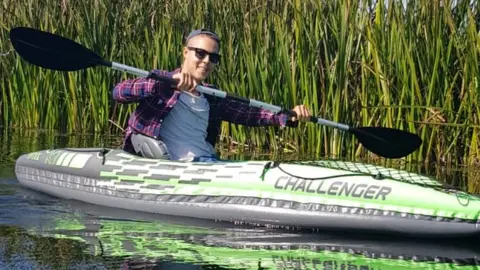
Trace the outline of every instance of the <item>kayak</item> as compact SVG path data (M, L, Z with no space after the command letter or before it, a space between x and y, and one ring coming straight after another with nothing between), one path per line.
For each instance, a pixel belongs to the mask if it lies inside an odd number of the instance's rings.
M263 226L270 228L313 229L317 230L368 232L403 235L435 237L453 237L473 235L480 235L480 197L447 187L433 178L401 170L360 163L329 160L294 162L256 161L245 161L206 163L147 159L130 154L118 149L94 148L66 148L38 151L22 155L16 160L15 175L22 186L60 198L76 200L98 205L159 214L212 220L239 224Z

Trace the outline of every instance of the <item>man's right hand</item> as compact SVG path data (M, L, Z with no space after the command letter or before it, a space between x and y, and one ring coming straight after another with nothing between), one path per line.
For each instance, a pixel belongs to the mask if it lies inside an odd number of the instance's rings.
M194 94L198 95L198 92L194 89L197 85L196 81L194 80L193 76L188 73L184 72L180 72L173 75L172 78L178 81L177 88L179 90L193 93Z

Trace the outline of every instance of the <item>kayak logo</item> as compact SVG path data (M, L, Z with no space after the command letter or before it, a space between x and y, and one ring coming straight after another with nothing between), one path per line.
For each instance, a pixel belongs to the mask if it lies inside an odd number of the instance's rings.
M360 183L355 183L343 181L338 181L314 180L306 180L304 179L286 176L280 176L275 183L275 189L287 190L297 192L299 191L309 193L336 196L344 196L374 200L378 200L379 199L385 201L387 197L393 190L389 187L375 185L371 185Z
M367 265L363 265L359 263L353 261L351 262L339 260L322 260L318 258L295 257L293 256L281 256L273 255L272 258L273 263L275 264L277 268L286 269L338 269L361 270L365 270L374 269Z

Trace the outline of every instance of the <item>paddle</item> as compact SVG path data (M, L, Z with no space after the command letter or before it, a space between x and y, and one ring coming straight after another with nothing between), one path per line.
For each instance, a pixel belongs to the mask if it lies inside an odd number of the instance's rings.
M173 87L178 83L170 77L160 76L147 71L114 62L111 62L103 59L94 52L71 40L54 34L30 28L22 27L17 27L10 30L10 39L15 49L21 56L25 60L33 64L44 68L62 71L75 71L97 66L103 66L144 77L150 76L153 79L171 83ZM398 158L406 156L418 149L422 142L420 137L411 133L397 129L381 127L352 127L347 125L316 117L311 117L310 122L328 126L353 134L366 149L380 156L388 158ZM296 115L294 111L286 110L281 107L261 102L253 99L249 99L227 94L226 92L203 86L197 86L197 90L202 93L219 97L224 98L228 97L246 103L252 107L263 108L275 112L286 112L293 116Z

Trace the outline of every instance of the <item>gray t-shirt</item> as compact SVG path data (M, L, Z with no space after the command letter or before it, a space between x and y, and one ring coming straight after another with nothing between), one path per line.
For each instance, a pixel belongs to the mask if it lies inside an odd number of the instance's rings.
M209 112L210 107L207 100L201 92L199 97L187 92L182 92L179 97L177 102L163 122L160 132L160 137L165 144L170 154L170 159L175 160L190 160L194 157L199 156L209 156L215 153L215 151L211 144L206 141Z

